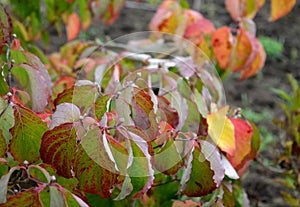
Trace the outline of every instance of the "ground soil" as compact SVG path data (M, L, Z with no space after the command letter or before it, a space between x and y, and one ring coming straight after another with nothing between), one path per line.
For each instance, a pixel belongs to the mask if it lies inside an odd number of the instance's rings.
M266 6L260 11L255 19L257 26L257 36L262 35L267 36L284 43L284 51L281 57L277 58L267 58L264 69L256 76L242 82L238 80L238 76L233 75L224 81L224 87L226 94L228 105L251 109L254 112L261 114L265 113L271 115L267 117L279 117L283 115L277 104L279 100L271 90L273 88L277 88L289 90L289 85L285 74L289 72L293 74L296 79L300 82L300 3L298 2L292 13L281 19L273 23L268 22L270 8ZM285 189L279 184L274 182L273 178L279 175L268 170L256 161L251 166L249 171L244 177L242 183L246 191L251 202L251 206L270 207L287 207L280 195L280 191ZM92 38L107 35L113 39L129 33L148 30L148 24L155 11L149 9L143 9L125 8L121 13L119 19L113 24L106 27L96 22L88 32L89 37ZM218 27L225 24L230 25L232 21L224 6L224 1L208 0L202 0L202 6L200 11ZM277 155L279 139L280 131L273 125L271 118L267 118L255 124L266 127L269 132L276 138L261 152L260 159L264 161L268 160L274 162Z

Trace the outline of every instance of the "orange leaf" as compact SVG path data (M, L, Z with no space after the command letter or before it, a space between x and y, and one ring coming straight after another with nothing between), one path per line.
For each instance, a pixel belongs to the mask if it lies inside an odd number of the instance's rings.
M67 17L66 28L67 33L67 37L68 41L70 41L76 38L80 31L80 19L78 15L75 12L73 13Z
M239 29L238 32L235 43L234 48L230 56L230 62L228 67L231 71L235 72L241 70L241 69L249 67L255 59L258 53L257 46L257 42L254 36L243 29Z
M289 13L295 5L296 4L296 0L271 0L271 15L269 20L271 21L275 21Z
M256 39L255 38L258 50L258 53L255 59L249 67L244 69L241 71L240 80L243 80L255 75L257 72L263 68L266 58L266 54L264 49L261 43Z
M251 151L251 138L252 140L253 131L251 127L248 123L243 120L235 118L229 118L231 122L234 126L234 132L236 149L232 155L227 154L228 159L232 165L232 166L236 168L244 159Z
M220 109L216 112L212 113L207 116L208 130L208 134L221 150L231 155L234 155L234 152L236 148L235 143L234 130L234 126L231 121L230 121L226 115L229 108L228 106L227 106Z
M221 68L225 70L227 67L229 63L230 55L232 51L234 38L233 37L232 35L229 27L228 27L225 26L218 29L213 33L211 41L212 46L217 60L220 67Z

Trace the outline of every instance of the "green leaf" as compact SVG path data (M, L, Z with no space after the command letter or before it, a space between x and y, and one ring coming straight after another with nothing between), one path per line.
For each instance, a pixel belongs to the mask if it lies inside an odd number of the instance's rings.
M274 88L271 90L281 98L285 100L286 101L291 102L292 98L291 96L284 91L280 89L276 89Z
M41 207L42 205L41 201L39 200L38 189L39 188L33 187L26 191L19 193L16 195L9 198L6 203L2 204L1 207Z
M53 186L49 186L50 192L50 207L66 206L65 205L64 199L62 194L57 188Z
M177 81L177 88L179 92L182 96L183 97L187 99L190 99L191 93L191 89L186 79L183 79L181 76Z
M73 123L66 123L44 133L42 139L40 151L42 162L52 165L56 169L58 174L67 178L73 178L71 171L72 166L75 152L76 148L76 131Z
M78 150L75 156L74 165L74 170L76 178L79 180L79 189L80 189L87 193L98 194L103 198L109 198L111 195L111 190L117 181L117 176L115 168L115 164L111 161L111 157L104 151L107 150L104 146L103 141L105 139L98 130L94 129L88 132L85 137L82 138L82 142L83 144L78 147Z
M26 88L31 97L32 107L33 111L38 112L43 112L48 103L48 99L52 94L52 88L51 90L52 83L48 71L45 66L40 60L39 58L31 53L22 51L13 51L11 54L12 58L14 58L16 62L16 66L12 69L12 73L20 82L22 86ZM27 74L24 78L24 71Z
M192 160L188 164L187 168L184 173L181 183L181 188L184 194L191 197L197 197L206 195L210 193L218 187L219 187L224 176L225 169L222 166L222 161L221 163L220 155L216 147L209 143L205 141L200 141L201 147L195 142L194 150L189 160Z
M296 207L300 205L300 203L298 199L293 197L293 196L286 192L282 191L280 192L284 199L287 203L294 207Z
M298 89L299 89L299 85L297 81L292 75L293 74L287 74L287 76L292 87L293 92L295 95Z
M47 171L47 170L38 165L30 165L28 168L28 170L30 174L31 177L36 179L37 180L38 180L45 183L50 183L51 180L50 175Z
M15 124L13 111L12 109L12 105L7 106L8 103L0 97L0 113L2 113L4 109L5 111L0 118L0 129L2 130L2 134L5 138L7 145L10 139L11 139L11 135L9 131L14 125Z
M15 124L13 128L11 129L12 139L9 146L9 152L14 156L15 160L21 163L26 160L32 163L40 159L40 155L39 151L40 149L41 139L44 133L44 132L48 130L46 123L42 121L40 117L37 116L34 112L29 109L19 105L16 105L14 109Z
M128 182L126 186L123 184L122 188L127 189L126 196L131 189L133 191L129 194L135 198L141 197L144 193L148 191L152 184L154 179L154 172L152 168L151 159L149 152L149 147L147 142L141 136L143 135L137 130L130 130L132 129L127 130L127 127L117 127L118 134L119 132L125 140L127 149L129 154L127 162L131 164L127 168L127 172L126 176L130 176L131 183L130 185L128 177L126 182Z
M99 97L95 103L95 109L93 110L95 110L94 114L95 112L95 117L99 120L101 120L103 115L104 115L105 111L106 113L108 109L107 107L107 103L108 104L110 99L110 95L105 95L100 97Z
M7 192L7 188L9 180L12 174L15 170L19 170L21 168L18 166L16 167L11 168L9 172L1 177L0 182L0 204L3 203L5 203L7 199L6 198Z
M156 169L168 175L173 175L177 173L179 169L183 166L183 161L180 155L179 151L174 143L174 140L169 138L159 151L155 154L154 158L155 164L153 165L157 168Z
M51 129L64 123L71 122L75 122L79 120L80 118L80 112L79 108L75 105L70 103L62 103L55 107L57 108L52 116L52 120L51 120L49 128Z
M5 139L2 133L2 131L0 128L0 158L4 158L6 156L7 146Z
M0 95L4 95L8 93L9 92L9 88L5 78L3 75L3 68L2 71L0 69Z

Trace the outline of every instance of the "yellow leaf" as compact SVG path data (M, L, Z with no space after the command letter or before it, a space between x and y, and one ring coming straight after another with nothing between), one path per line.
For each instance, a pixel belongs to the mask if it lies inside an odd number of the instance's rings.
M271 21L275 21L289 13L295 5L296 4L296 0L271 0L271 16L269 20Z
M220 109L216 112L214 112L208 115L207 119L208 127L208 134L221 150L228 153L228 154L233 155L235 148L235 144L234 127L231 121L227 118L226 114L229 108L228 106L227 106Z

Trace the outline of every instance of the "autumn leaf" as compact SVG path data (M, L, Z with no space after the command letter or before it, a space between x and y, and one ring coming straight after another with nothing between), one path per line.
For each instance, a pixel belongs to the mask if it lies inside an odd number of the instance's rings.
M261 43L256 39L255 39L257 47L258 52L255 58L252 62L248 67L243 69L241 72L240 76L240 80L243 80L250 77L255 75L258 71L262 69L265 63L266 57L266 53Z
M2 204L1 203L1 207L38 207L42 206L42 204L39 198L39 194L38 189L37 187L33 187L25 191L21 192L14 196L12 196L8 199L6 203Z
M222 151L226 152L231 155L233 155L236 148L234 132L234 126L230 120L226 115L226 114L228 110L228 106L220 109L216 112L214 112L210 113L207 117L208 129L208 133L209 135L215 143L219 146Z
M234 167L238 166L246 156L247 155L251 152L251 142L253 131L251 127L248 123L243 120L236 118L229 118L232 123L234 127L235 145L238 146L232 155L227 155L228 160L230 161L233 166Z
M260 8L264 5L265 1L266 0L225 0L226 9L228 10L230 14L234 21L239 22L242 18L246 17L252 19L253 19Z
M69 41L70 41L76 38L78 35L80 31L80 19L78 15L75 12L71 14L67 17L66 25L67 39Z
M179 4L174 1L170 0L166 0L159 6L156 12L149 25L150 30L155 31L165 32L173 34L175 33L178 26L178 18L182 17L184 18L183 10L182 9Z
M73 123L67 123L56 127L48 131L44 134L42 138L40 152L41 158L43 162L51 165L56 169L58 174L67 178L73 178L71 171L73 163L74 156L76 148L76 132L75 127Z
M2 7L0 7L0 22L1 26L0 33L0 55L2 52L2 50L4 46L8 44L11 40L12 30L12 21L7 11Z
M213 26L212 22L205 18L199 13L195 11L191 10L185 10L184 12L188 17L188 21L187 26L185 30L184 37L189 39L194 40L198 39L202 36L206 34L211 34L215 29L214 24Z
M46 123L42 121L40 117L37 116L34 112L29 109L22 106L16 105L14 111L15 125L10 131L12 135L12 138L9 145L9 151L18 162L22 162L26 160L29 162L34 162L40 159L40 155L39 153L41 141L43 135L48 129Z
M258 52L257 47L257 42L254 36L243 29L239 29L238 32L234 46L234 47L230 56L230 62L228 67L231 71L235 72L248 67L254 61L256 57Z
M234 40L229 27L224 26L216 30L212 35L211 42L213 48L214 54L215 52L216 59L219 65L222 69L226 70L228 65L229 65L230 59L230 55L232 51Z
M205 141L200 142L201 145L195 142L194 145L194 149L189 159L188 165L183 175L181 182L181 191L186 195L192 197L197 197L206 195L210 193L218 187L219 187L224 177L224 173L225 171L222 165L219 152L213 145ZM198 175L201 171L201 176Z
M296 3L296 0L271 0L271 15L269 19L271 21L275 21L289 13L292 10Z

